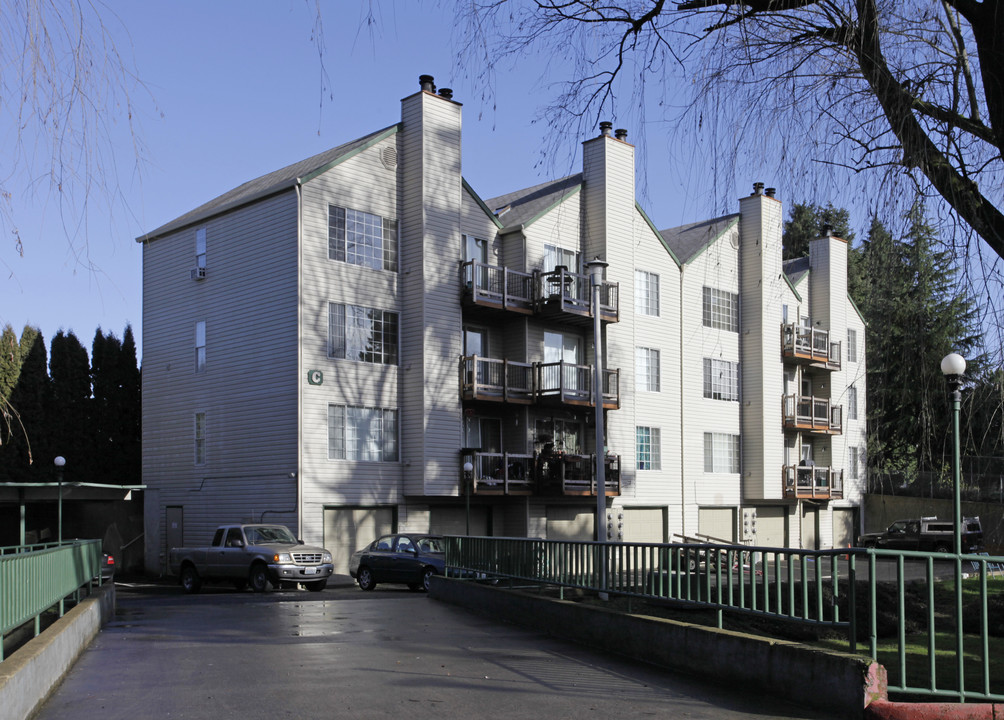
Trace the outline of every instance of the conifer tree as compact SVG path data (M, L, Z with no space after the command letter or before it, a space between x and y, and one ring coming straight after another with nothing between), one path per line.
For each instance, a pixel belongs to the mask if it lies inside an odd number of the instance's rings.
M850 228L849 212L843 208L836 208L830 203L824 206L813 204L796 203L791 207L789 220L784 222L782 238L783 259L786 260L809 256L809 242L825 234L825 228L829 228L833 235L847 241L849 245L853 244L854 233Z
M8 481L26 482L48 480L46 473L51 474L51 469L46 461L50 452L48 412L50 390L44 339L36 328L25 326L19 344L20 366L9 397L9 404L19 419L18 426L0 453L0 475Z
M92 423L90 410L91 394L90 365L86 350L73 333L65 334L60 330L52 340L51 347L50 374L52 382L52 400L54 411L53 446L57 454L64 456L75 480L92 482L93 463L97 460L88 430Z

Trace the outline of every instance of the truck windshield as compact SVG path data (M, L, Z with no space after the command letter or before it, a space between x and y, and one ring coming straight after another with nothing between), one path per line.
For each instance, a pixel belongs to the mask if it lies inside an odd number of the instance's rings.
M269 543L297 544L297 541L286 527L280 526L252 526L250 527L245 527L245 534L250 545L255 545Z

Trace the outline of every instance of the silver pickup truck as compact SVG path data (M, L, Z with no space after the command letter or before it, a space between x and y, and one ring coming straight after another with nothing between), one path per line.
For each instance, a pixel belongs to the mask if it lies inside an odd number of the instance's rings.
M240 590L249 586L256 592L264 592L270 584L301 584L309 591L321 591L325 586L333 571L332 556L325 548L304 545L284 525L236 524L220 526L216 531L211 546L199 548L172 548L169 553L169 565L172 574L176 575L187 593L199 592L204 581L217 581L231 583Z

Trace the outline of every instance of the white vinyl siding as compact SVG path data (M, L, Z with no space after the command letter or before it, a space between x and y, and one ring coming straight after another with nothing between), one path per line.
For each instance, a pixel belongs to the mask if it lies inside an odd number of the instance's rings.
M704 397L718 400L739 401L739 363L709 358L704 358L703 362L704 370Z
M397 421L397 411L390 409L329 405L328 430L329 435L328 452L329 459L351 460L377 462L392 462L398 460Z

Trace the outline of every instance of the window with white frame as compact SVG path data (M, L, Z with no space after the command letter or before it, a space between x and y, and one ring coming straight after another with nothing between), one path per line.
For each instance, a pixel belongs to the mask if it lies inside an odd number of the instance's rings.
M361 211L330 205L329 210L329 259L345 262L374 269L380 269L397 272L398 267L398 234L396 221Z
M207 449L206 444L207 435L206 412L196 412L194 416L194 461L195 465L205 465L206 461L206 453Z
M345 304L329 303L329 330L328 353L329 357L372 363L396 365L398 361L398 314L394 312Z
M566 267L569 272L576 273L580 273L580 262L579 264L580 252L549 244L544 244L544 250L543 271L550 272L560 265Z
M858 414L857 391L856 386L852 385L847 388L847 409L848 419L858 419Z
M464 235L465 251L464 261L468 261L473 260L485 264L488 262L488 245L487 240L476 237L472 235Z
M196 229L196 247L195 251L196 257L196 267L202 269L206 269L206 227Z
M659 316L660 312L659 278L658 274L636 269L635 274L635 310L638 315Z
M661 432L659 427L636 426L636 448L637 470L661 470Z
M859 448L855 446L848 446L848 474L851 479L859 479L859 469L860 457Z
M738 294L705 286L703 290L702 315L704 326L719 329L735 332L739 331L739 303Z
M740 473L740 435L721 433L704 433L704 470L708 473Z
M383 462L393 462L398 461L397 410L384 408L328 405L328 459Z
M856 329L847 328L847 362L857 362L857 344Z
M659 392L661 388L660 379L660 351L656 349L637 347L636 352L636 389L646 391Z
M197 372L204 372L206 368L206 321L197 321L195 328L196 371Z
M724 360L709 358L703 358L704 374L704 397L718 400L739 401L739 363Z

